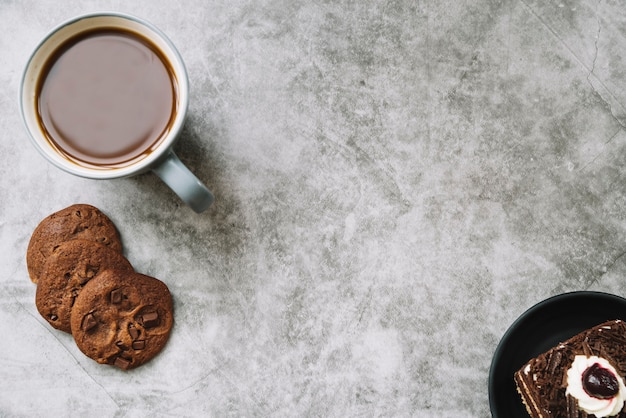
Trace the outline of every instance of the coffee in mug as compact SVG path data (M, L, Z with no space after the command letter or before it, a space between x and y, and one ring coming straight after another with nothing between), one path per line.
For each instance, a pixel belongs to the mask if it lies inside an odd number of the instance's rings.
M40 153L56 166L72 174L95 179L107 179L131 176L151 170L198 213L210 206L214 199L210 191L178 158L173 151L186 118L189 95L188 77L182 58L170 40L158 29L146 21L133 16L115 12L101 12L76 17L55 27L40 43L29 58L22 77L19 97L22 117L32 142Z
M59 152L74 163L91 167L117 167L132 163L150 153L161 141L171 125L175 112L177 90L173 73L165 57L149 40L127 31L117 30L93 30L68 39L48 61L37 86L37 108L42 129L50 142Z

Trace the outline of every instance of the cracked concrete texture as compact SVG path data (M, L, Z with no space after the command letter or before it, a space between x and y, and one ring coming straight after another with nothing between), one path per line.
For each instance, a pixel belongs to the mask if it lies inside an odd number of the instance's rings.
M492 355L504 331L526 308L556 293L588 289L626 296L626 184L625 11L618 1L543 2L527 0L310 2L269 0L260 2L68 1L61 5L31 0L0 2L0 16L12 37L0 37L0 106L2 110L0 236L2 295L0 299L0 377L9 384L0 393L0 416L92 415L107 416L179 415L184 416L489 416L487 378ZM176 152L215 193L217 202L207 213L195 215L151 173L130 179L100 182L72 177L46 164L30 145L17 111L16 92L28 53L50 28L75 14L107 9L143 16L166 32L178 47L187 66L191 85L189 118ZM129 259L138 271L165 280L174 295L176 324L167 347L155 360L128 374L96 364L79 353L70 336L53 331L37 313L23 258L31 231L45 215L80 201L98 206L118 224Z

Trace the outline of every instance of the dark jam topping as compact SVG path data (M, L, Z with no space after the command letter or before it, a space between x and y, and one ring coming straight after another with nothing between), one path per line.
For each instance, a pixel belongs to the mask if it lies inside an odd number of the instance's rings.
M617 378L610 370L601 367L598 363L595 363L584 371L582 378L583 388L586 393L594 398L603 399L609 399L615 396L619 391L619 384Z

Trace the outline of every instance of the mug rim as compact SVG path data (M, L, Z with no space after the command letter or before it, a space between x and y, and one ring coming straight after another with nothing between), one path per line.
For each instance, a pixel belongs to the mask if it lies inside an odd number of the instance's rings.
M163 158L176 142L183 127L188 109L189 95L188 74L183 60L177 48L165 33L149 21L130 14L114 11L100 11L77 15L58 24L48 31L33 48L27 60L21 75L18 94L18 103L22 120L27 131L30 141L45 159L66 172L82 177L94 179L111 179L132 176L149 170L152 166ZM133 22L146 28L167 46L168 50L159 49L171 63L178 93L176 110L174 120L164 138L153 151L140 160L121 167L103 168L90 168L75 163L63 156L50 144L41 131L34 132L27 119L24 96L29 93L25 91L26 79L32 71L31 66L37 54L56 33L69 26L84 20L107 17L116 18ZM151 36L147 38L154 41ZM50 53L45 59L49 59Z

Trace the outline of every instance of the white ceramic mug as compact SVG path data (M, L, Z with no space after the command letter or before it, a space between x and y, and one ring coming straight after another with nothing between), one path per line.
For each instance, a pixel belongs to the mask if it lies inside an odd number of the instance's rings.
M152 170L187 204L198 213L204 211L212 204L214 197L204 184L180 161L173 151L173 147L180 135L185 121L189 98L187 73L182 58L170 40L155 26L137 17L115 12L100 12L75 17L59 25L46 35L31 55L23 72L19 94L19 103L23 120L32 142L38 151L54 165L72 174L93 179L109 179L127 177ZM170 121L168 130L158 144L146 155L125 165L113 167L92 167L78 164L67 157L52 144L43 127L38 108L38 87L49 62L60 47L69 40L84 33L100 29L105 30L120 30L140 36L150 41L165 57L174 76L175 100L175 110Z

